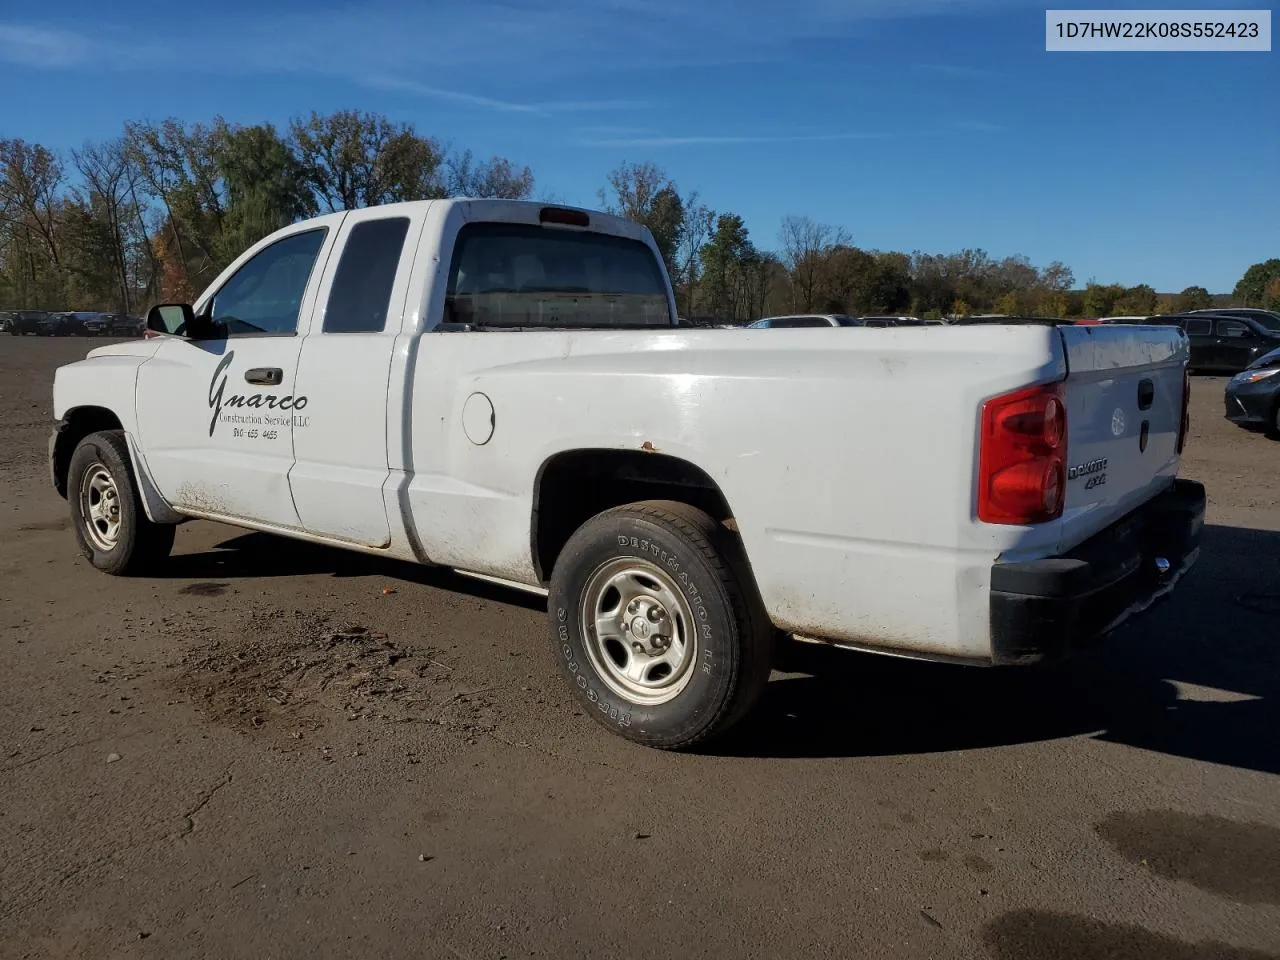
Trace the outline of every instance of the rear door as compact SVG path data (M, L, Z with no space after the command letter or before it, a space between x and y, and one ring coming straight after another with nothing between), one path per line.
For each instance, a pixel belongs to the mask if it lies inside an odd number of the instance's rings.
M1214 370L1221 362L1212 318L1192 317L1178 322L1190 340L1190 367L1199 370Z
M1061 550L1070 549L1155 495L1175 478L1180 457L1177 448L1183 412L1184 374L1188 356L1188 341L1176 326L1101 325L1089 327L1062 326L1057 328L1066 349L1067 466L1066 497L1062 525Z
M1216 340L1215 347L1218 369L1233 373L1244 370L1258 354L1257 349L1262 338L1249 323L1241 319L1218 319L1215 325Z
M296 389L308 398L307 414L296 423L294 435L295 461L288 479L302 527L310 533L372 547L386 547L390 542L390 527L383 491L389 476L388 429L400 430L401 423L388 424L388 396L392 358L405 322L405 308L414 256L429 205L420 203L379 207L350 212L341 227L338 247L328 261L311 330L302 345Z

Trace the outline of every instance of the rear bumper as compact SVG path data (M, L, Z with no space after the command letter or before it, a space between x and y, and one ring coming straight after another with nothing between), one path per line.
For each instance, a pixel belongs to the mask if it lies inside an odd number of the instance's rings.
M1169 594L1197 559L1205 509L1205 490L1201 483L1179 479L1166 491L1062 557L1014 563L997 563L992 566L990 608L992 662L998 665L1018 665L1059 658L1108 636L1121 625Z

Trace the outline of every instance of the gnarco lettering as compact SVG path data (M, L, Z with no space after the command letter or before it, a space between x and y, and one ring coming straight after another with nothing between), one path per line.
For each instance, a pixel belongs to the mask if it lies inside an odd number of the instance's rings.
M309 399L305 396L286 395L281 397L271 394L234 394L226 396L227 377L226 372L235 357L235 351L231 350L225 355L215 368L210 383L208 397L208 404L212 412L209 428L209 436L213 437L222 408L271 409L289 411L300 411L306 408Z

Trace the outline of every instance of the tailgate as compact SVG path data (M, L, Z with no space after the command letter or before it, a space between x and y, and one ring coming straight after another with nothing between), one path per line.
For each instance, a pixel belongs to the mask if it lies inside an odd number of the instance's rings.
M1175 477L1180 457L1177 448L1183 413L1184 377L1189 348L1185 334L1176 326L1098 325L1058 327L1066 352L1067 472L1065 507L1061 523L1060 550L1068 550L1109 525L1166 488Z

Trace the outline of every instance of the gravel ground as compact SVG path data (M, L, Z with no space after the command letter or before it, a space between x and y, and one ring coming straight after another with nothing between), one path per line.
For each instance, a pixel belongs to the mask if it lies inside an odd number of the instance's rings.
M1221 419L1222 379L1196 379L1186 474L1209 484L1210 506L1203 559L1170 602L1117 642L1059 668L994 672L816 650L773 676L761 705L737 734L700 755L670 755L627 745L581 714L553 670L540 601L447 574L279 540L208 523L184 524L165 575L129 581L102 576L77 557L65 503L47 486L45 461L53 367L84 355L87 341L0 337L0 957L731 957L924 957L1005 960L1258 960L1280 956L1280 446Z

